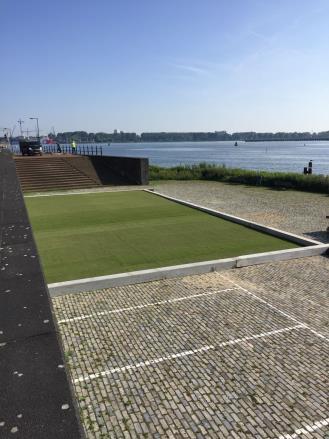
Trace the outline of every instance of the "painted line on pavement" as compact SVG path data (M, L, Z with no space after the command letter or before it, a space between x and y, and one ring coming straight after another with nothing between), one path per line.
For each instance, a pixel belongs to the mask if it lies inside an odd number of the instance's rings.
M285 434L284 434L278 437L278 439L294 439L298 438L298 436L311 433L325 426L329 425L329 418L327 418L316 422L312 425L308 425L298 429L293 432L295 433Z
M228 281L233 285L239 288L247 293L253 297L257 300L265 304L269 307L276 311L287 318L293 321L307 329L314 334L329 343L329 339L327 338L322 334L313 329L308 325L300 321L294 317L263 299L238 284L227 277L221 274L219 275L224 279Z
M81 382L90 381L97 378L113 374L113 373L126 371L160 363L169 360L177 358L184 357L195 354L200 352L204 352L216 348L212 345L208 345L197 349L191 350L163 357L158 358L151 360L121 367L114 368L90 375L84 376L78 378L73 381L75 384Z
M60 324L72 322L79 321L99 316L104 316L112 314L122 313L123 312L137 310L155 306L175 303L196 298L209 296L229 291L233 291L239 289L236 287L232 287L234 288L230 288L203 293L186 296L174 299L170 299L161 301L148 303L129 307L122 308L106 311L98 312L91 314L85 315L59 320L57 324Z
M206 352L210 350L214 350L222 347L234 345L243 342L247 341L261 338L302 328L304 328L304 325L294 325L296 326L288 327L272 331L245 337L220 343L216 346L212 345L207 345L198 349L191 350L178 353L142 362L135 364L127 365L122 367L118 367L93 374L79 377L73 380L74 384L82 382L90 381L97 378L107 376L116 373L123 372L127 370L132 370L149 366L173 359L185 357L193 355L202 352Z

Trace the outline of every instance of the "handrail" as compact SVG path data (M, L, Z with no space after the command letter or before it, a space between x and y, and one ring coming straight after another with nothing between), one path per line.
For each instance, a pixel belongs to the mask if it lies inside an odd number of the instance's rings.
M103 149L102 145L89 145L91 144L83 145L78 145L75 149L68 145L60 145L60 152L57 145L58 144L42 144L42 151L47 154L47 153L51 154L55 153L60 154L69 154L87 156L103 156ZM5 146L4 148L3 144L0 144L0 149L7 149L16 155L20 155L21 153L19 145L13 144L15 145Z
M72 146L64 145L60 145L60 151L56 144L47 144L42 146L44 153L48 153L69 154L87 156L103 156L103 150L102 145L88 145L90 144L84 145L76 146L76 148L72 148Z

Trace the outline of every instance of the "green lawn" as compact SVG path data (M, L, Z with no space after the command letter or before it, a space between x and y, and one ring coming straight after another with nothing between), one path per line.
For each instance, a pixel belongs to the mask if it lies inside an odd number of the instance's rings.
M148 193L137 191L104 193L27 198L25 199L48 283L172 265L238 256L247 254L293 248L297 245L178 204Z

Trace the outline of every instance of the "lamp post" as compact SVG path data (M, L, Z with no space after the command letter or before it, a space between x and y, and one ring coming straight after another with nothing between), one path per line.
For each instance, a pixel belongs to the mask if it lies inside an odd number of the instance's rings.
M8 147L10 144L11 131L10 128L3 128L2 131L3 129L4 136L7 142Z
M37 126L37 136L38 140L40 140L39 125L38 120L40 119L37 117L31 117L28 119L35 120L36 120Z
M20 119L18 121L18 122L20 126L20 134L22 138L23 136L22 124L25 122Z

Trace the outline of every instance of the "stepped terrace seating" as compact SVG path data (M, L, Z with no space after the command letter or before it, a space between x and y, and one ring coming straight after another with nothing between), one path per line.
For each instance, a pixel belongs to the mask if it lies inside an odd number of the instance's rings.
M68 156L64 157L52 156L45 156L37 157L15 157L16 168L23 192L65 189L80 189L101 186L99 179L91 166L87 157L79 157L77 158Z

